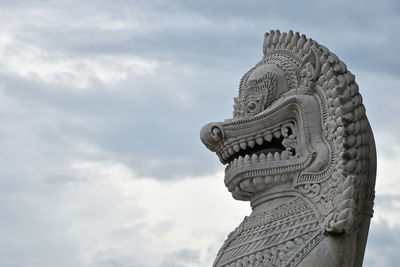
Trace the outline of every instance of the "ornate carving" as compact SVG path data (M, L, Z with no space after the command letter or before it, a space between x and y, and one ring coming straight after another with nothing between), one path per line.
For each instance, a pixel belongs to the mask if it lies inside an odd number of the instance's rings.
M234 99L234 118L221 123L214 123L204 126L201 131L201 139L208 148L216 153L223 164L227 164L225 172L225 184L235 199L251 201L253 212L228 239L218 255L214 266L297 266L315 245L318 251L319 242L332 234L343 236L342 247L349 245L353 239L357 246L357 252L349 256L345 266L361 266L373 204L376 166L375 144L355 78L342 61L325 47L299 33L272 31L265 34L263 49L264 56L240 81L238 97ZM301 202L308 208L299 212L299 216L312 216L316 227L296 233L300 236L293 237L291 231L301 226L291 212L291 205L295 206ZM271 214L286 214L282 220L282 235L276 236L276 242L269 243L273 238L276 225L269 221ZM330 245L327 250L335 254L339 248ZM258 226L246 228L249 223L253 224L259 221L264 221ZM293 219L292 225L285 223ZM337 266L330 261L331 266Z
M313 212L307 204L298 197L293 200L283 204L269 211L263 211L245 218L241 225L229 236L223 247L220 251L215 262L215 266L249 266L249 264L264 266L294 266L293 263L297 262L314 246L323 238L323 233Z

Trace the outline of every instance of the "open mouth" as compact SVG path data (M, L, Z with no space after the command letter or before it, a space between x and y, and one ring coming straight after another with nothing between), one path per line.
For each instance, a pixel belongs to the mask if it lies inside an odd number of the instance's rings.
M274 127L270 130L264 130L264 131L254 135L245 135L236 138L232 141L226 144L216 153L220 155L221 160L224 164L228 164L228 168L245 164L262 162L286 160L297 156L297 140L295 128L295 122L290 121Z
M282 135L278 134L272 135L267 135L265 140L263 142L255 143L252 147L248 145L247 147L242 145L240 150L229 157L227 161L231 167L251 162L253 163L257 163L261 161L265 162L285 159L289 159L290 157L295 155L296 151L294 147L286 147L282 144L285 139Z
M295 120L290 119L255 132L254 129L244 132L238 132L242 135L234 137L234 132L227 132L229 141L227 140L220 146L217 154L221 155L220 158L223 163L227 164L225 171L225 183L231 187L246 180L259 179L265 180L265 184L272 184L271 180L275 182L284 182L288 174L296 172L305 166L309 162L310 158L308 154L304 152L304 148L299 141L299 132Z
M307 118L317 107L318 103L311 101L308 97L304 103L297 99L288 97L285 101L277 102L266 110L257 115L207 124L202 129L200 135L202 141L209 149L217 154L221 163L226 165L224 182L228 189L236 199L249 199L253 193L277 186L289 184L292 180L297 182L300 178L304 180L319 174L328 165L330 160L328 147L321 134L311 136L309 129L321 128L321 121L313 117ZM308 173L304 172L307 168Z

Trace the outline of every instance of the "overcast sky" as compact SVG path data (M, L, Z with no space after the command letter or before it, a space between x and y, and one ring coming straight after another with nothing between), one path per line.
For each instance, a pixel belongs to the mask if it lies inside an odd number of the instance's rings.
M0 267L199 267L210 266L222 242L250 211L249 203L233 200L223 184L223 168L216 156L207 150L199 141L199 130L204 123L231 118L233 101L241 76L261 58L264 32L274 29L298 31L326 46L340 57L356 76L376 139L378 154L378 170L375 212L368 242L364 266L396 266L400 260L400 181L399 177L400 155L400 49L400 4L397 0L365 1L242 1L236 0L206 1L172 0L56 1L0 0L0 165Z

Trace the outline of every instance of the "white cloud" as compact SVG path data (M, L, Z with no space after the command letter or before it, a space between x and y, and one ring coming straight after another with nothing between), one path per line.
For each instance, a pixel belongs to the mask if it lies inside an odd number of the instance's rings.
M396 142L392 140L391 145L392 150L393 154L387 155L378 151L377 174L376 183L376 187L375 189L378 194L400 195L398 188L400 188L400 180L398 175L396 174L400 165L400 153L398 153L400 150L400 145ZM390 142L390 136L382 135L378 135L379 142L384 144L386 140Z
M333 8L343 8L339 21L326 20L323 24L315 23L315 17L304 18L298 10L289 10L284 3L274 11L256 5L197 2L136 1L134 5L128 2L76 1L9 1L7 5L1 4L0 57L0 74L3 78L0 89L0 121L3 126L0 142L1 175L0 265L19 267L75 266L80 267L210 266L218 249L227 235L250 211L248 203L233 200L224 186L222 173L199 177L186 177L181 173L206 173L216 167L204 163L206 158L218 159L200 149L198 134L201 121L222 119L230 116L232 101L241 75L260 58L263 31L270 30L264 27L290 28L294 25L333 50L353 55L351 48L364 49L369 60L377 45L383 45L389 57L381 54L373 59L374 67L367 66L368 61L355 57L353 62L346 62L357 77L376 136L378 151L377 201L371 231L372 236L377 226L381 233L388 227L386 239L394 238L389 232L398 228L400 213L398 170L400 164L398 132L398 89L400 83L396 74L384 74L377 62L395 68L397 43L389 29L398 27L398 17L391 13L383 18L372 8L353 15L347 3L315 5L318 14L324 14ZM396 251L389 253L373 238L370 243L378 256L371 266L382 266L383 258L395 259ZM364 21L359 19L360 14L371 14L374 34L366 32ZM85 94L61 91L65 89L89 92ZM368 44L364 42L370 35L375 37ZM115 90L98 92L99 87ZM390 5L379 5L386 10ZM344 32L341 24L348 26ZM152 177L140 175L152 173Z
M384 223L393 228L400 226L400 194L398 189L400 188L400 180L398 175L397 175L400 164L400 153L396 153L399 149L399 144L391 140L390 136L384 135L378 135L377 137L380 143L391 142L393 151L393 154L387 155L378 152L377 172L375 192L376 190L376 197L374 211L373 223L372 228L376 224L382 224Z
M119 82L125 80L131 75L153 75L159 65L159 61L144 59L138 56L128 55L104 55L100 54L84 55L77 55L69 56L64 53L52 52L46 51L39 47L18 40L8 34L0 34L0 55L2 59L0 66L0 71L4 73L17 74L20 78L61 86L68 86L69 88L88 89L97 81L98 81L112 88Z
M174 181L162 182L149 177L137 177L134 171L121 163L108 161L92 161L77 159L70 166L70 170L64 170L65 177L59 180L44 180L33 188L26 188L23 194L19 192L7 194L7 201L23 210L25 214L14 215L21 219L7 230L5 245L9 249L13 246L10 238L15 235L20 236L18 246L11 251L19 254L19 259L10 258L5 261L6 266L30 266L34 267L59 266L114 266L159 266L174 262L190 267L210 266L218 249L229 232L235 228L250 211L249 203L235 201L230 196L223 184L223 173L201 177L188 177ZM178 262L188 256L190 262ZM70 252L61 256L62 251ZM35 238L35 243L27 242Z
M101 243L105 250L111 250L114 245L119 245L120 240L107 240L106 236L110 233L111 229L116 230L139 223L143 223L142 233L146 238L146 243L142 244L146 250L142 252L155 260L148 260L149 266L159 266L161 260L169 254L185 249L199 251L199 261L183 266L210 266L218 247L222 244L222 240L227 236L227 231L233 230L240 222L244 216L249 214L250 208L248 203L239 203L230 197L222 182L223 174L219 173L215 175L195 178L188 177L183 179L173 181L163 182L149 178L136 177L130 169L120 163L104 162L77 162L71 166L80 178L86 181L85 187L97 188L101 192L114 195L115 199L107 205L102 207L104 215L115 209L112 204L118 205L121 213L115 215L118 220L112 220L107 224L102 225L97 231L100 235L104 235L105 240ZM143 215L137 216L129 210L132 205L145 211ZM119 248L123 251L129 253L129 246ZM89 213L96 207L87 207L87 212ZM87 226L93 229L93 223L88 221ZM91 246L97 246L93 239ZM133 238L130 242L137 242ZM107 255L112 259L114 255ZM85 195L86 199L91 196ZM119 261L118 257L113 259ZM79 234L85 236L83 232Z

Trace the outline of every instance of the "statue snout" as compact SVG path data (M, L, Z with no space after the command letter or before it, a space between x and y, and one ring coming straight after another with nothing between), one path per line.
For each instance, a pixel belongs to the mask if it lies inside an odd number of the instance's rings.
M209 123L205 125L201 128L200 134L200 138L204 145L210 150L214 152L215 152L219 143L224 139L225 135L222 125L222 123L214 122L213 123Z

